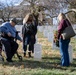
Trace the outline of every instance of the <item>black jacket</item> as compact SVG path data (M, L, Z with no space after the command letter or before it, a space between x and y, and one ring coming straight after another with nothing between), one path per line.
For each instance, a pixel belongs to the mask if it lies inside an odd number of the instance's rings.
M22 30L22 34L24 37L23 38L23 42L25 42L25 38L26 38L28 34L30 37L33 36L34 38L30 38L32 39L31 40L34 44L36 39L35 38L35 36L37 32L37 25L35 20L34 22L30 24L30 25L26 23L26 24L23 25Z

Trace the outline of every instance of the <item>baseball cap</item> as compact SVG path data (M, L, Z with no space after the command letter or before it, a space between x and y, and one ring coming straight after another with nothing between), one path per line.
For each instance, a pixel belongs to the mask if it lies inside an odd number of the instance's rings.
M11 21L15 23L16 25L17 23L17 19L16 18L12 18Z

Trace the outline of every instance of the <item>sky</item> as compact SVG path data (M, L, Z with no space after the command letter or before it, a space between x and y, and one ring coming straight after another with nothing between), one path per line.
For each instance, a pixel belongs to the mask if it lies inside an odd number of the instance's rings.
M12 2L16 4L14 5L18 5L22 0L0 0L0 2L5 3L11 4L10 3Z

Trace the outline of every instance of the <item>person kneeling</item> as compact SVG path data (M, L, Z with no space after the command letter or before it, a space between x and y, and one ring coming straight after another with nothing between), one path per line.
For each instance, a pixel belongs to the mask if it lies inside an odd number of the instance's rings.
M11 22L7 22L3 23L0 27L0 30L2 34L1 37L3 38L1 39L3 46L4 44L6 56L6 60L9 62L13 62L12 59L12 58L16 52L18 48L18 45L16 41L14 41L14 38L16 38L19 40L22 42L22 40L18 34L17 37L16 37L16 33L17 31L15 27L15 26L17 23L17 22L16 18L14 18L9 21Z

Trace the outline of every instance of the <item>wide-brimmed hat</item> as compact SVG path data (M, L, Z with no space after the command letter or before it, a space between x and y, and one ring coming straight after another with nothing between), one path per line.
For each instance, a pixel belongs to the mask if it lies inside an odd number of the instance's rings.
M16 25L17 23L17 19L16 18L12 18L11 21L15 23Z

